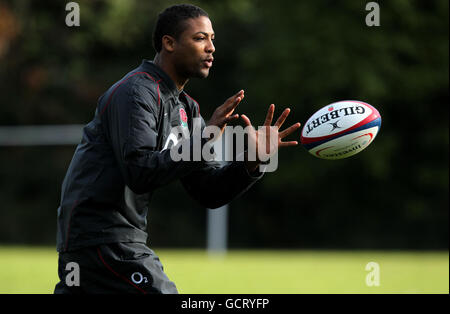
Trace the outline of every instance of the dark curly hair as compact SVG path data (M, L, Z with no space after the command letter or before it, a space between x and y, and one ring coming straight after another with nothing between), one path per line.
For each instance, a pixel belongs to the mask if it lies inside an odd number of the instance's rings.
M180 34L183 32L185 25L184 21L191 18L196 18L202 16L209 17L207 13L202 9L196 6L188 4L179 4L167 8L159 14L154 28L153 37L153 46L156 52L160 52L162 48L162 37L165 35L169 35L178 40Z

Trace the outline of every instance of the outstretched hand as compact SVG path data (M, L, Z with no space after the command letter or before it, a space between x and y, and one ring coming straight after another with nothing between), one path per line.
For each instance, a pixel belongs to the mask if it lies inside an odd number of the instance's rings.
M247 167L250 171L254 171L261 162L267 160L277 152L279 147L298 146L298 141L281 141L286 137L291 134L301 126L301 123L296 123L280 132L279 130L285 121L290 112L290 108L286 108L272 127L272 124L275 108L275 104L270 104L263 127L256 130L247 116L243 114L241 117L249 131L248 135L249 137L249 150L256 152L256 161L247 161Z
M244 91L242 90L237 93L226 100L224 104L218 107L214 112L207 124L207 126L217 126L220 130L220 135L222 135L227 124L228 123L239 118L239 114L232 114L238 105L244 97Z

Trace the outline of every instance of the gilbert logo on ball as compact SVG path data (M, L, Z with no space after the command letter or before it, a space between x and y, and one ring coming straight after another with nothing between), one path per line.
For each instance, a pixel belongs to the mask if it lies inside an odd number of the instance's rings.
M301 135L301 143L310 153L319 158L333 160L346 158L356 154L363 150L373 141L379 130L381 125L381 117L378 111L372 105L359 101L349 100L333 103L324 107L313 114L304 126Z

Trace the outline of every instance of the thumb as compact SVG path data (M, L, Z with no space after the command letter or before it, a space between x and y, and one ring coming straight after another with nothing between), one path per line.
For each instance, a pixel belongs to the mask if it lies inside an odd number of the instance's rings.
M244 122L246 126L250 126L252 125L250 119L245 115L243 114L240 116L241 118Z

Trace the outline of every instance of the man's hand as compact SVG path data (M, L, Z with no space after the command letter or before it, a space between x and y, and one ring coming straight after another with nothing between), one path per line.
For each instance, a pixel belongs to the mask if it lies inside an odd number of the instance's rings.
M228 123L239 118L239 114L233 114L235 109L244 97L244 91L242 90L236 94L227 99L224 104L218 107L214 112L207 124L207 126L215 126L220 128L220 137L222 134L227 124Z
M249 118L245 115L241 115L241 117L247 127L249 127L248 140L249 149L253 149L256 154L256 161L246 161L247 169L251 172L255 171L261 162L261 160L267 160L277 152L279 147L298 146L298 141L291 141L283 142L282 139L289 135L299 128L301 124L297 122L283 131L279 132L280 127L282 126L290 112L290 108L286 108L277 120L273 126L271 126L274 114L275 106L271 104L268 111L263 127L257 130L253 127ZM261 146L265 144L265 149Z

